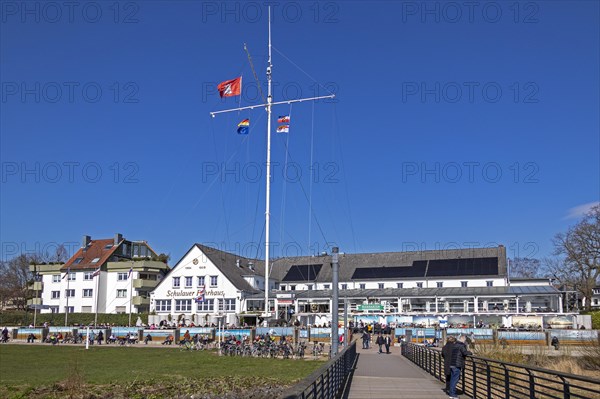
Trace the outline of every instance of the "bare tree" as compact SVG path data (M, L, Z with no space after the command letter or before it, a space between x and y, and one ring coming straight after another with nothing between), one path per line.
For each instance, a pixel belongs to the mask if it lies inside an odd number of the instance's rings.
M535 258L513 258L510 263L510 278L541 278L546 276L547 274L546 270L544 269L540 260Z
M0 264L0 301L4 304L10 303L19 309L26 309L27 303L27 299L31 296L31 292L29 286L32 281L33 276L29 269L30 263L33 257L23 254Z
M576 225L569 228L567 232L557 234L553 241L555 249L553 253L563 261L549 265L551 270L561 283L573 286L586 298L586 309L591 309L591 299L594 287L598 285L600 278L600 206L596 205Z

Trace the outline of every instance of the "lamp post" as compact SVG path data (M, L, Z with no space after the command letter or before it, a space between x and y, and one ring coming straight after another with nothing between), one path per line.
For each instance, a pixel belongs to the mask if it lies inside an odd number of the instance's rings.
M338 352L338 324L339 292L338 284L339 276L339 268L338 259L339 247L332 247L332 294L333 294L331 310L332 314L331 333L332 340L331 347L331 356L334 357Z
M38 304L36 303L34 303L34 315L33 326L36 327L37 314ZM35 283L39 281L40 279L40 275L35 269L34 272L34 289L35 287ZM36 301L33 302L37 302L38 296L38 290L34 291L36 292L35 297Z

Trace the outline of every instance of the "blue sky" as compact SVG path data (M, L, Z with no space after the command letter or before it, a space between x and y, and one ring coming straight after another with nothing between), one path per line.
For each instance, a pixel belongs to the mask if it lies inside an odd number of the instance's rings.
M336 93L336 100L278 106L273 116L291 114L290 134L272 134L273 179L271 208L273 256L317 253L336 245L345 253L505 245L509 256L545 257L552 252L552 237L575 223L581 213L600 198L599 81L599 2L587 1L479 2L470 7L461 2L278 2L272 14L274 101ZM0 228L3 261L21 252L48 250L63 242L72 253L84 234L103 239L118 232L130 239L147 240L158 252L170 253L174 262L196 241L249 256L262 256L265 197L266 114L261 109L209 117L209 112L260 102L243 44L247 44L264 91L268 15L263 2L224 2L214 1L82 2L72 8L62 3L2 1L0 37L2 92L0 118L2 177ZM219 100L216 83L243 75L243 96ZM247 117L252 121L249 136L236 135L236 124Z

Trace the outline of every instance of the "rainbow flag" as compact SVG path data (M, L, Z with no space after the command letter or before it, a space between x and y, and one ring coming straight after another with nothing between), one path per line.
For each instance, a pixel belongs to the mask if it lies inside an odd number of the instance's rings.
M244 135L249 133L250 120L249 119L245 119L239 123L238 126L237 133L240 134L244 134Z

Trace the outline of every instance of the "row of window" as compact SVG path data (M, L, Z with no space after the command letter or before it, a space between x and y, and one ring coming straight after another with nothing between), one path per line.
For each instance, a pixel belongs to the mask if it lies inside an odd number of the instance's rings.
M116 289L116 298L128 298L127 292L128 294L128 289ZM82 298L91 298L93 295L93 289L82 289ZM65 297L70 298L75 296L75 289L65 289ZM51 291L51 299L60 299L60 291Z
M196 304L196 312L212 312L216 311L225 312L236 312L236 302L235 298L216 298L216 309L215 306L215 299L204 299L204 301L198 302ZM192 312L192 299L175 299L175 312ZM155 308L157 312L171 312L173 300L156 300L156 306Z
M289 290L296 290L296 285L291 285L287 286L285 285L281 285L281 290L285 291L289 286ZM444 282L436 282L436 288L444 288ZM488 280L490 281L486 281L486 287L493 287L493 280ZM461 287L463 288L468 287L468 281L461 281ZM404 288L404 283L400 282L396 284L396 288ZM423 282L416 282L416 288L423 288ZM366 289L366 283L359 283L359 289ZM378 283L378 289L384 289L385 287L384 283ZM341 289L344 290L348 288L348 284L341 284ZM307 290L313 290L313 284L307 284ZM322 289L330 289L330 284L324 284Z
M184 288L193 288L193 276L184 276L183 279L184 284ZM196 276L196 287L204 287L206 282L206 276ZM181 288L182 277L172 277L172 288ZM213 288L218 286L218 278L217 274L212 276L209 276L210 280L210 287Z
M65 276L61 276L60 274L55 274L57 275L52 275L52 282L55 283L60 283L61 281ZM89 271L91 272L84 272L84 281L89 281L93 280L93 271ZM68 275L67 280L71 281L75 281L76 279L76 273L72 272L71 271Z
M124 281L128 280L129 276L129 272L117 272L117 281ZM89 281L93 280L93 271L88 272L84 272L83 275L84 276L83 281ZM61 275L52 275L52 283L60 283L62 279ZM67 279L70 281L76 281L76 273L70 272ZM156 279L155 275L153 279Z

